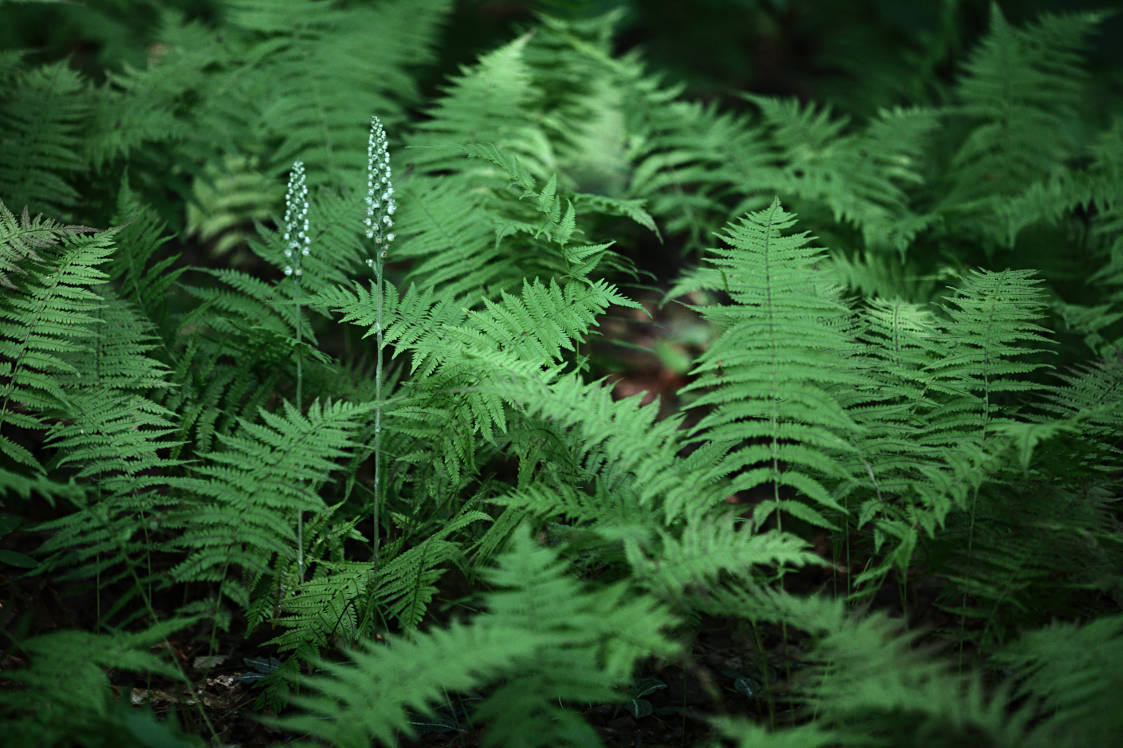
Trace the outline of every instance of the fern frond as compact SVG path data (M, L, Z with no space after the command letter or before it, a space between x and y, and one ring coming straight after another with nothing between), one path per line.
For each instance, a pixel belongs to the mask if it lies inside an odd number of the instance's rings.
M813 724L770 730L759 724L744 719L716 718L710 721L727 739L737 741L738 748L822 748L838 745L843 737L842 733Z
M615 402L609 388L600 382L586 383L572 373L547 384L539 376L509 365L496 370L494 388L526 414L540 418L574 434L562 440L575 445L573 458L581 467L582 475L599 475L598 493L619 495L616 500L638 508L662 511L665 523L672 524L683 518L707 513L728 494L723 487L698 481L699 475L676 464L676 455L683 446L680 431L681 418L671 417L660 421L658 403L640 404L639 396Z
M471 143L490 142L519 158L536 178L545 179L555 165L549 142L541 131L530 123L529 113L537 94L531 71L525 60L525 49L531 37L524 35L492 52L482 55L475 66L463 70L445 89L445 96L429 111L430 119L420 124L416 133L408 142L413 162L423 173L433 173L448 169L457 174L479 170L478 163L464 161L459 152L460 147Z
M1031 744L1074 746L1111 743L1123 733L1123 715L1118 708L1119 663L1123 661L1123 615L1100 617L1085 624L1055 624L1045 628L1027 632L997 655L998 661L1014 669L1020 681L1020 694L1028 698L1034 712L1042 721L1034 727Z
M392 637L387 645L372 642L350 652L348 661L322 663L323 675L302 679L308 695L292 696L293 703L309 713L276 720L277 725L294 732L312 735L342 748L366 748L375 740L393 746L399 734L412 735L411 712L430 714L448 691L467 691L486 683L519 659L531 657L549 642L549 635L510 627L453 624L443 629L434 629L412 639Z
M464 553L461 544L446 539L472 523L491 520L490 516L481 512L469 511L461 514L417 545L401 552L379 569L373 594L376 601L384 607L388 616L396 620L406 629L417 629L437 591L436 584L447 570L441 567L451 562L459 564L463 563Z
M187 267L173 267L179 256L175 253L156 260L156 253L172 238L165 234L166 227L153 210L142 202L138 194L130 186L127 180L123 180L117 198L113 224L120 226L117 252L109 271L111 279L121 296L132 301L153 322L160 324L166 320L169 297L172 289Z
M0 143L6 156L0 164L0 194L13 206L27 206L32 211L60 215L76 205L79 196L70 181L86 167L80 155L83 129L89 116L91 98L88 84L65 61L29 69L10 84L0 108L0 132L5 133Z
M317 401L303 415L286 403L284 416L260 411L261 424L241 420L238 434L217 436L224 449L205 455L204 463L192 469L186 477L175 479L172 485L192 497L168 513L167 526L182 530L175 544L189 555L171 571L178 580L219 582L220 592L242 607L249 605L249 588L257 577L270 571L270 563L276 555L287 563L293 551L296 512L321 512L327 507L314 490L337 468L336 461L348 455L355 445L352 440L370 406L339 402L322 404Z
M821 205L830 210L835 221L850 222L862 230L867 245L875 248L888 247L903 253L915 235L926 226L930 219L910 213L905 188L922 181L921 165L925 143L938 122L935 111L922 109L884 110L861 131L847 133L849 122L844 118L835 119L829 109L801 104L797 101L748 96L762 113L765 136L775 144L774 166L759 170L749 184L758 192L775 193L800 205Z
M1040 16L1036 22L1019 29L1008 23L997 5L992 6L989 32L968 58L957 91L961 103L958 112L971 128L953 158L952 186L943 200L946 210L964 213L998 241L1010 241L1030 204L1008 214L1010 219L998 222L991 219L995 212L1002 214L1005 199L1026 189L1037 190L1078 150L1067 126L1077 110L1086 76L1081 51L1103 15L1092 13ZM1059 203L1056 191L1049 191L1040 216L1048 216L1048 202Z
M22 688L6 688L0 707L8 736L43 745L53 745L79 742L88 745L143 745L145 738L172 741L177 745L203 745L203 741L176 734L156 721L151 714L136 714L136 707L116 701L107 671L118 670L146 673L181 681L183 676L177 669L149 651L153 645L165 643L170 634L191 624L191 619L174 619L137 633L98 634L75 630L68 630L42 635L19 643L18 647L31 661L25 668L5 668L4 679L21 684Z
M472 717L487 724L487 745L558 745L578 735L584 744L596 744L596 734L575 714L558 705L565 702L620 700L617 688L629 682L637 657L672 654L675 648L660 632L674 621L648 599L627 595L621 586L595 591L587 590L569 576L553 550L536 546L525 530L514 535L512 545L486 576L497 589L486 596L488 612L474 618L470 624L426 631L407 640L391 637L389 646L367 645L363 651L351 652L351 662L324 665L327 675L303 679L312 693L291 699L311 714L277 721L282 727L305 732L338 745L368 745L373 738L392 744L398 733L412 734L407 708L428 715L447 692L469 691L494 683L497 687Z
M662 599L679 600L690 587L703 590L713 589L723 574L729 575L737 584L750 583L760 567L797 567L823 564L822 560L799 537L773 530L764 532L756 530L748 522L737 527L730 517L718 516L687 524L677 536L660 529L658 544L645 548L634 539L625 540L625 549L635 583L650 590Z
M40 550L53 553L52 566L64 568L63 576L100 576L103 583L110 581L109 570L122 564L114 573L124 575L152 553L161 490L166 488L165 475L181 467L182 461L165 456L179 444L170 437L178 433L176 415L147 398L144 393L169 387L166 368L147 356L153 345L145 324L126 303L109 295L99 313L99 333L89 354L74 360L75 374L59 377L67 390L46 439L57 452L54 469L75 469L79 480L98 482L97 500L87 497L77 503L77 512L37 526L37 530L51 533Z
M718 406L704 415L691 432L692 441L703 443L702 451L713 466L703 480L712 483L729 476L732 490L748 490L766 483L773 487L773 498L758 505L755 516L758 523L774 510L785 511L823 527L834 525L817 507L779 496L780 486L792 488L826 510L845 511L832 494L831 483L853 479L840 457L854 450L853 443L863 429L847 410L839 388L867 388L869 383L856 362L863 349L849 333L851 311L837 300L834 290L817 280L813 265L823 252L807 245L806 234L787 235L796 220L775 201L767 210L745 216L721 237L730 247L713 249L713 268L704 278L711 282L720 278L734 305L701 307L702 315L725 328L694 369L697 378L682 391L705 390L689 407Z
M1028 711L1013 708L1009 686L1003 685L989 692L978 673L957 675L949 662L918 642L918 632L905 630L902 623L876 611L857 616L847 612L843 601L819 596L801 597L760 587L743 590L719 590L716 595L720 609L757 621L776 621L807 632L811 637L792 685L817 728L837 733L839 743L868 743L873 735L892 746L917 743L952 747L965 741L983 740L993 745L1022 746L1027 736Z
M1045 394L1045 401L1039 407L1057 421L1074 420L1079 424L1081 439L1089 448L1087 453L1078 457L1084 465L1095 471L1110 472L1113 465L1123 464L1123 450L1111 441L1123 428L1123 360L1102 360L1077 367L1060 375L1060 387Z
M36 251L56 245L64 237L71 235L97 232L89 227L62 224L41 215L31 218L26 205L19 219L0 200L0 287L15 289L16 285L8 274L21 274L27 271L21 268L23 263L29 260L39 262L44 260Z
M1037 323L1045 306L1041 283L1032 271L1009 270L1001 272L970 271L942 305L947 318L943 325L943 356L929 367L933 387L959 395L945 399L939 406L940 418L932 421L933 436L951 445L967 438L983 438L992 420L1002 418L997 398L1004 392L1026 392L1044 389L1026 376L1046 366L1038 360L1051 341L1046 335L1048 331Z
M25 263L19 291L6 293L0 300L0 423L25 428L40 428L40 420L36 413L55 406L65 398L58 376L78 371L67 359L88 351L89 330L97 323L103 300L93 288L105 282L107 276L96 267L106 262L112 250L115 231L111 230L88 236L68 236L61 246L36 261ZM0 435L0 450L16 461L37 470L37 462L28 450L5 435Z

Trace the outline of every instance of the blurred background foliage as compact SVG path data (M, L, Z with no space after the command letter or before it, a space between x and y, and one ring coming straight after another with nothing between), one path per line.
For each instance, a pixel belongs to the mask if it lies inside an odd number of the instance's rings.
M888 0L461 0L444 30L439 63L426 70L420 80L427 98L445 77L530 25L538 11L569 19L598 17L609 11L619 13L617 53L640 48L652 68L665 72L668 81L684 83L689 98L720 101L724 107L745 108L740 91L786 96L830 104L839 112L860 116L875 114L877 108L902 104L940 103L960 61L986 31L991 3L986 0L934 0L912 3ZM6 22L0 25L0 50L37 50L43 61L64 58L95 79L120 66L143 66L158 32L160 13L173 8L188 18L214 23L218 9L210 0L93 0L83 3L1 3ZM1101 103L1123 94L1123 14L1117 13L1103 23L1086 56L1092 79L1101 89ZM1007 0L1000 5L1007 20L1017 27L1043 14L1101 10L1110 5L1092 0ZM340 6L372 4L361 0L343 1Z

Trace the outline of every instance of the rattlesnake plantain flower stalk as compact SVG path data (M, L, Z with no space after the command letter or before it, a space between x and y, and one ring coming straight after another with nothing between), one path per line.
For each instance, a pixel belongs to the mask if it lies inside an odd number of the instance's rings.
M377 402L374 429L374 504L373 511L372 556L375 569L379 566L381 496L384 489L382 484L381 421L382 414L383 352L383 262L387 254L387 246L396 238L392 232L393 218L396 208L392 183L388 140L380 118L371 116L368 140L367 187L365 199L366 210L365 223L367 238L375 241L375 257L367 259L367 264L374 273L377 297L376 324L375 328L377 351L375 379L375 398Z
M284 239L286 244L284 251L286 263L283 269L285 276L292 276L295 281L294 303L297 344L295 351L296 365L296 404L298 409L302 408L302 329L303 325L301 301L302 259L310 254L309 221L308 217L309 205L305 171L303 161L299 159L294 162L290 172L286 198L285 227ZM297 512L297 546L296 551L299 580L304 581L303 530L302 512Z

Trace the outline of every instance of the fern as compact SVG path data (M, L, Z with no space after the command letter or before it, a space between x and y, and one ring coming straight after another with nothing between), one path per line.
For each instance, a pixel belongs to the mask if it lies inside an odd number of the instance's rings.
M1011 709L1009 687L1002 687L990 695L977 675L963 676L953 673L950 665L927 647L919 646L917 633L903 631L900 624L877 612L858 617L848 615L840 601L798 597L759 589L720 595L722 609L755 620L783 621L810 634L806 649L800 656L805 670L792 678L798 698L815 717L815 731L807 727L790 730L791 740L817 744L823 732L834 735L838 742L869 742L872 736L887 745L919 742L936 745L955 745L966 739L983 740L995 745L1020 745L1027 737L1028 714ZM778 730L771 739L780 740L790 733L786 730Z
M754 513L757 523L777 510L823 527L834 527L822 510L846 511L832 495L831 484L855 480L841 460L862 430L835 393L840 386L865 387L869 385L856 361L862 348L846 334L850 313L824 284L817 287L812 266L821 251L806 246L806 235L785 235L796 219L775 201L767 210L748 214L722 237L731 246L715 250L714 267L702 276L711 284L719 277L736 305L702 307L701 314L725 328L694 370L698 378L683 391L706 389L690 407L718 406L692 428L692 440L702 444L698 459L714 466L703 479L709 483L732 474L731 489L745 492L763 484L769 487L770 499L758 505ZM793 488L814 502L812 506L781 495L781 487Z
M943 358L931 366L932 386L960 396L945 398L940 405L939 424L927 441L951 444L973 436L984 440L992 421L1001 420L999 400L1004 392L1027 392L1040 389L1039 385L1026 380L1026 375L1046 366L1035 358L1044 351L1049 340L1043 333L1048 331L1037 323L1044 305L1039 283L1031 271L977 272L969 273L943 306L948 318L943 326L945 339Z
M1033 744L1084 745L1111 741L1123 732L1123 722L1115 703L1119 675L1117 665L1123 657L1123 620L1116 615L1102 617L1084 624L1059 624L1027 633L998 654L999 661L1015 670L1021 682L1020 693L1028 698L1035 716L1042 719L1033 732Z
M968 122L970 129L953 157L954 179L943 201L949 213L965 212L981 225L994 227L986 233L1011 245L1019 223L1025 225L1025 209L1009 213L1016 218L988 224L986 218L1003 217L1003 199L1024 189L1027 194L1039 189L1077 150L1076 143L1064 133L1079 100L1086 76L1080 53L1102 16L1095 14L1045 15L1026 28L1013 28L996 5L992 7L989 32L967 61L956 92L961 103L957 114ZM1058 202L1061 196L1049 189L1045 204ZM1049 209L1038 214L1049 216Z
M270 561L279 556L282 570L296 560L292 550L296 539L293 522L297 511L318 513L326 506L313 489L335 469L334 460L347 455L354 446L351 438L371 406L342 403L315 403L302 415L288 404L283 416L261 411L261 425L242 420L238 434L218 437L225 449L207 454L203 463L172 484L190 497L168 513L167 524L182 531L175 544L189 555L171 571L178 580L218 582L221 594L245 609L250 603L250 591L258 579L274 571Z
M95 323L103 300L91 287L104 282L107 276L96 267L105 263L112 249L113 230L88 236L68 235L61 245L20 269L25 275L19 292L6 293L0 309L0 392L0 425L25 429L40 429L43 421L37 414L56 405L66 397L57 376L77 371L64 357L85 353L89 327ZM10 436L0 434L0 451L17 462L37 470L38 463L30 451ZM31 232L45 227L57 237L61 227L24 224L24 236L6 242L7 246L20 246ZM5 220L9 231L15 228L12 222Z
M3 149L9 155L0 166L0 192L13 206L25 206L35 212L59 213L73 208L78 203L78 194L70 182L85 169L80 153L82 125L88 116L90 104L88 89L78 73L63 62L27 70L10 82L0 114L0 131L4 132Z
M554 551L534 545L525 530L515 534L510 549L485 576L497 589L486 596L488 611L467 623L419 634L411 640L392 640L388 646L372 645L351 653L352 662L326 665L328 675L304 679L312 694L292 698L310 714L278 721L283 727L304 732L338 745L368 745L374 738L391 744L399 733L412 734L407 708L430 714L445 690L470 691L494 682L498 687L476 710L473 719L487 724L487 744L552 745L577 741L597 745L597 737L582 720L556 706L556 700L599 700L620 698L615 689L629 682L635 658L651 654L670 655L675 649L659 632L674 621L647 599L624 599L622 586L590 592L569 577ZM316 715L332 715L332 720L319 719Z
M6 689L0 707L8 736L49 746L77 741L89 745L144 745L157 738L179 745L203 745L203 741L183 735L157 719L149 709L139 713L133 706L114 697L107 670L120 670L145 672L179 681L183 676L176 668L148 651L154 645L165 642L168 635L193 623L188 619L174 619L137 633L96 634L74 630L66 630L38 636L20 643L19 649L30 662L25 668L5 668L5 679L24 685L22 689Z
M47 444L57 452L54 470L75 469L77 480L97 482L96 498L82 497L78 512L39 526L39 530L53 532L41 550L57 552L52 562L72 570L64 575L112 577L106 571L119 565L118 575L137 574L136 568L143 558L150 559L160 490L167 488L164 475L181 467L182 461L164 456L179 444L168 438L177 433L176 415L145 395L168 387L166 367L148 356L155 345L144 324L131 307L105 290L103 305L97 314L102 331L85 355L72 361L73 373L59 378L66 385L61 403L51 414L58 418L47 431ZM113 607L124 606L126 596Z
M810 202L812 206L822 205L831 211L834 221L846 220L861 229L867 246L905 251L914 238L931 221L931 217L911 213L904 187L922 181L920 169L925 142L938 123L935 111L920 109L883 111L862 132L846 133L848 120L833 118L829 110L761 97L749 97L761 111L766 137L776 144L775 153L778 166L764 167L754 179L756 189Z
M180 678L145 651L185 621L157 625L163 606L207 616L213 650L237 645L214 634L236 626L283 665L266 683L266 703L290 708L272 721L310 740L348 746L426 739L426 723L453 720L488 745L599 744L614 704L639 716L637 694L656 677L671 687L649 701L700 715L723 738L746 744L1083 744L1108 742L1120 728L1111 709L1123 548L1119 519L1120 134L1118 108L1081 53L1103 14L1051 16L1014 26L997 10L955 82L944 81L958 43L953 9L907 33L916 70L893 84L869 53L836 60L838 70L863 69L882 95L821 102L735 93L745 112L712 98L704 104L633 51L618 53L633 18L572 2L564 20L544 13L430 90L443 26L472 12L446 1L225 0L194 16L143 1L106 8L60 6L19 15L10 40L36 24L37 51L0 52L4 161L0 169L0 448L1 533L27 574L4 573L11 648L0 710L21 739L46 743L184 743L176 728L110 699L132 668ZM645 313L626 281L716 243L669 291L693 305L628 334L610 310ZM659 385L663 404L616 398L614 336L647 348L683 361ZM21 642L19 631L53 616L53 592L82 594L79 624L117 633L66 632ZM803 33L811 18L757 4L752 17L779 40ZM295 194L281 222L282 179L296 159L308 165L307 213ZM362 135L373 111L390 126L391 142L371 132L364 194ZM740 692L690 703L691 680ZM173 649L194 650L207 633L192 629ZM724 632L688 643L702 620ZM125 16L151 19L144 34L131 34ZM958 666L937 647L955 642ZM212 692L191 694L215 713ZM81 27L80 45L57 43Z

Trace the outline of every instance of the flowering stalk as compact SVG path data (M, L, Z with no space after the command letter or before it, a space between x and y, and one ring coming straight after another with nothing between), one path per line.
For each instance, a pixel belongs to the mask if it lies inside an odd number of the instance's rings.
M368 140L367 184L365 225L367 238L375 242L375 257L367 259L367 263L374 273L376 288L376 323L375 328L377 351L375 379L374 470L374 494L372 556L375 569L379 566L380 528L380 511L382 492L382 466L381 433L383 366L383 266L388 246L396 236L391 232L396 205L394 200L387 138L380 119L372 115Z
M295 283L294 303L297 339L296 358L296 407L302 409L302 302L301 297L302 259L310 254L310 245L308 213L308 193L303 162L298 159L294 163L290 173L286 199L285 228L284 239L286 243L284 274L292 277ZM302 511L297 512L297 559L299 579L303 582L304 574Z

